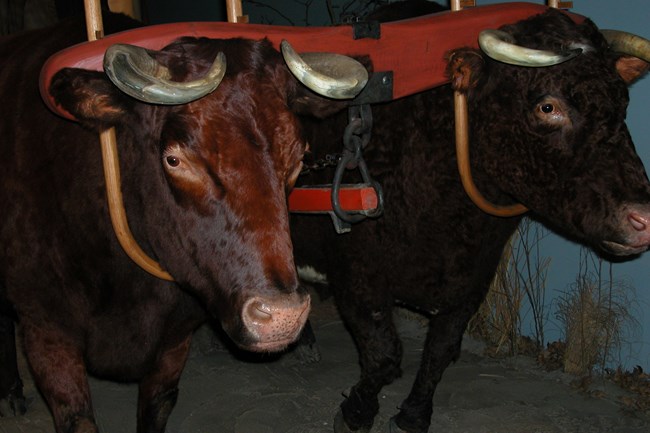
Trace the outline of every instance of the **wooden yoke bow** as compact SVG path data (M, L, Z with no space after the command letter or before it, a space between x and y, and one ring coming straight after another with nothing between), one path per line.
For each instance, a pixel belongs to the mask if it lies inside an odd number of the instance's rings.
M143 269L154 276L165 280L172 281L173 277L161 267L159 263L148 256L140 247L130 230L127 220L122 196L117 143L115 128L112 127L100 133L100 139L109 210L114 231L122 248L131 259ZM99 2L95 0L84 0L88 40L93 41L103 38L103 24Z
M449 60L453 72L452 83L454 90L455 139L458 170L460 175L462 184L467 194L477 207L490 215L502 217L508 217L520 215L529 210L521 204L516 204L507 206L497 205L487 200L480 192L473 181L469 152L469 131L468 112L466 92L472 85L472 80L470 68L460 63L452 56ZM451 5L454 12L461 10L467 3L460 0L453 0ZM482 57L477 54L478 58L483 61Z

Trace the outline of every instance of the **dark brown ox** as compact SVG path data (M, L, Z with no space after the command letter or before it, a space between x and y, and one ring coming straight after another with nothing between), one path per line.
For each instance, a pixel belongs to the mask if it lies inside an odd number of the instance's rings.
M463 332L486 295L505 245L520 221L520 217L494 217L482 211L469 199L461 184L454 147L453 89L468 94L471 166L477 188L490 202L500 205L524 204L533 216L563 234L607 254L626 256L642 253L650 244L650 185L624 122L628 97L627 85L648 70L646 61L615 53L591 21L578 25L558 11L549 12L501 29L520 46L551 51L541 55L565 62L546 67L521 67L494 60L481 51L467 48L451 52L448 72L453 84L373 108L373 136L364 153L372 176L382 185L385 195L384 216L355 225L350 234L336 235L328 219L311 215L296 215L291 221L297 265L310 266L326 276L341 314L357 345L361 370L360 380L350 389L335 422L335 432L368 432L379 409L378 392L401 374L402 347L391 316L395 301L414 308L429 317L429 328L417 377L389 428L390 432L424 433L429 429L434 391L448 365L459 357ZM345 119L339 118L311 125L310 145L316 159L340 151L340 140L330 134L343 130ZM332 177L314 173L308 183L323 183ZM505 53L522 50L507 44Z
M82 123L68 121L48 111L38 92L39 69L49 55L85 38L83 22L67 22L55 27L0 40L0 97L6 110L0 122L1 153L7 163L0 174L0 202L4 204L0 219L0 294L4 340L0 395L5 411L24 412L21 384L16 369L11 314L18 321L25 352L36 383L50 407L58 433L97 432L86 375L90 373L117 380L139 382L138 432L162 432L177 398L177 384L188 353L192 331L209 317L216 317L236 344L251 351L276 351L285 347L297 337L308 315L311 300L298 283L288 225L287 196L301 168L305 147L294 110L309 111L309 97L317 100L290 73L278 51L265 41L182 38L161 51L149 53L161 65L152 67L165 81L143 77L146 93L154 84L171 99L144 103L120 91L103 73L65 68L54 77L50 90L56 102ZM174 283L154 278L131 261L117 242L109 217L97 131L114 125L121 157L122 187L129 224L140 246L173 277ZM219 53L224 54L228 67L217 90L180 106L189 99L173 95L191 93L195 87L177 83L201 81ZM130 25L110 17L107 28ZM115 75L128 77L139 73L128 69Z

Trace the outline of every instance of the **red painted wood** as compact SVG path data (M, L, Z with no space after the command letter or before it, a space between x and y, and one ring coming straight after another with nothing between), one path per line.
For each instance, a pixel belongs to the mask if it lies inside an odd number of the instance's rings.
M293 190L289 197L289 210L292 212L328 212L332 211L331 198L331 188L327 187L301 187ZM348 211L374 210L378 205L377 195L372 187L352 185L342 185L339 194L339 201L342 209Z
M72 119L69 114L55 105L47 90L53 74L64 67L75 67L93 70L102 70L103 55L107 47L116 43L128 43L158 50L181 36L220 38L242 37L256 39L267 37L277 48L283 39L287 39L298 52L325 51L351 55L370 55L376 71L392 70L394 74L394 95L395 99L438 86L447 82L445 54L451 49L464 46L476 47L479 32L487 28L495 28L546 11L546 6L528 3L507 3L477 7L455 12L446 12L400 21L382 24L380 40L366 39L353 40L351 26L312 27L277 26L215 22L193 22L156 25L114 34L97 41L83 43L64 50L51 57L43 67L41 75L41 92L48 106L59 114ZM578 22L583 17L574 16Z
M53 75L63 67L74 67L101 71L104 52L111 45L117 43L128 43L155 50L160 49L179 37L184 36L223 38L241 37L255 39L268 38L277 48L283 39L287 39L298 52L326 51L349 55L369 55L376 71L394 71L393 94L394 100L444 84L448 81L444 73L446 65L445 54L452 49L465 46L477 47L477 38L480 31L515 22L545 11L548 7L524 2L490 5L466 9L458 12L446 12L400 21L381 24L381 39L353 39L351 26L321 27L305 27L238 24L219 22L192 22L156 25L110 35L100 40L78 44L53 55L45 64L41 71L40 88L43 98L50 109L62 116L74 119L70 114L56 105L47 91ZM289 209L294 212L331 212L331 190L327 188L295 188L289 199ZM342 208L349 211L374 209L377 205L377 198L373 188L353 187L342 187L339 196ZM578 15L570 14L577 23L585 19Z

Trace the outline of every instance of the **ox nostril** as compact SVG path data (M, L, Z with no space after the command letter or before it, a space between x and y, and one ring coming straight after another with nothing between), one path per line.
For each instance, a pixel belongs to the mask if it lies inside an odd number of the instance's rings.
M633 212L628 215L628 220L634 229L638 231L646 231L648 224L648 217L634 212Z
M272 314L271 309L268 305L260 301L256 300L249 303L247 307L246 312L248 319L252 322L260 325L267 324L271 322L273 318Z
M249 299L245 302L241 311L242 330L245 343L243 347L257 351L273 351L282 349L297 338L306 320L309 312L310 302L310 297L296 293L291 295L282 295L268 298L256 297Z

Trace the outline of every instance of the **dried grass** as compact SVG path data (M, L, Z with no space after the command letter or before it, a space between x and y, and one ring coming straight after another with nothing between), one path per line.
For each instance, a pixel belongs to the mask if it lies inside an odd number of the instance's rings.
M509 282L508 270L512 255L513 245L518 236L517 231L510 240L505 248L495 276L485 300L468 325L468 332L473 336L481 339L487 343L491 355L496 356L500 354L510 355L514 354L517 338L520 334L519 308L522 297L517 291L511 290L512 286Z
M581 252L581 264L575 283L571 285L570 290L562 295L557 305L557 317L563 329L566 346L564 356L564 371L576 375L589 375L596 366L603 372L607 365L620 363L620 351L630 330L638 326L632 313L634 292L632 287L620 280L613 281L611 264L605 262L584 248ZM604 279L604 271L608 271L608 278Z
M607 377L622 388L631 392L633 396L625 396L621 398L621 403L633 411L639 411L650 412L650 375L644 372L639 365L631 371L623 371L620 367L613 371L608 372Z
M525 218L511 238L505 248L495 276L485 300L468 327L470 334L487 342L489 354L494 356L524 353L536 353L543 344L544 339L543 334L545 318L544 296L546 284L546 272L551 260L540 256L539 251L539 243L546 233L539 225ZM522 311L525 304L533 315L535 334L533 338L523 337L521 331Z
M539 364L547 370L561 369L578 377L572 384L597 398L602 391L597 390L589 391L595 370L621 387L631 392L631 396L621 397L621 404L633 411L650 411L650 378L639 366L629 373L619 368L613 372L605 367L612 365L621 365L621 349L629 344L626 339L639 326L634 317L634 288L622 280L614 278L611 263L604 261L585 248L581 249L580 264L575 281L556 303L556 316L564 334L563 340L544 345L544 328L546 324L547 308L545 304L546 275L551 259L540 255L539 245L546 232L534 222L524 219L506 247L489 292L484 302L469 324L468 333L487 342L486 354L492 356L508 356L523 354L535 356ZM529 311L534 327L532 339L522 335L523 311Z

